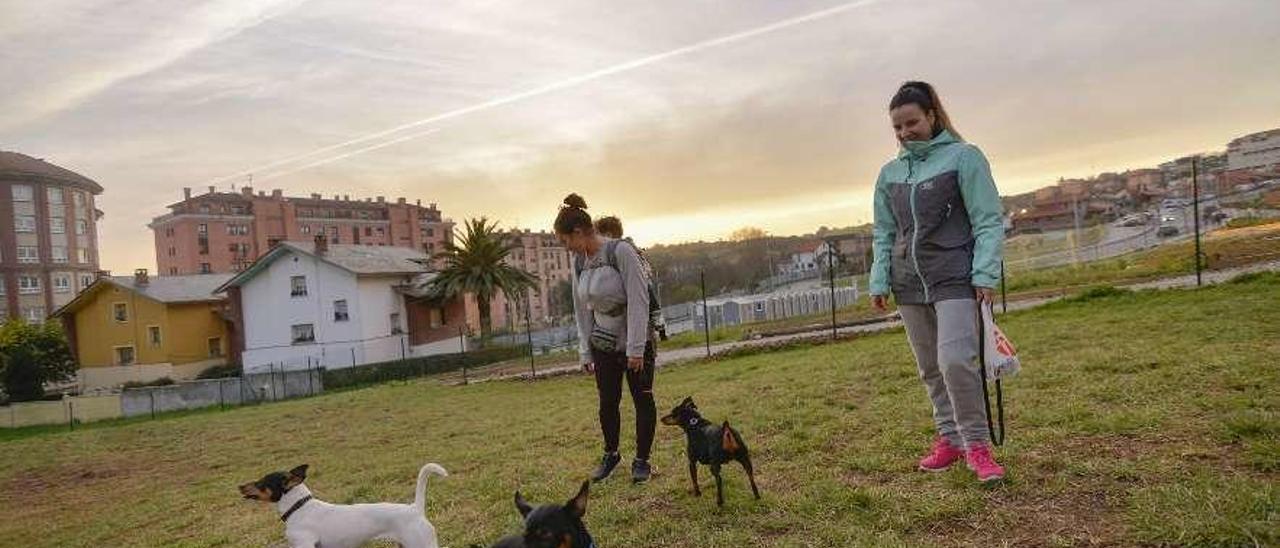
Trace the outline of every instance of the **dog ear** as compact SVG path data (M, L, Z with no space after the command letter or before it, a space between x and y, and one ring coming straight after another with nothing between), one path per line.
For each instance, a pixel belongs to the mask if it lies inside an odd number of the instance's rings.
M725 421L722 426L722 447L725 453L732 455L737 453L741 449L741 445L739 444L737 439L734 435L728 421Z
M580 518L584 516L586 512L590 481L584 481L577 495L564 505L571 513Z
M515 506L524 518L533 510L532 506L527 503L519 491L516 491L514 497Z
M307 464L302 464L292 469L289 473L286 483L286 487L290 489L304 482L306 478L306 474L309 467Z
M696 409L696 405L693 400L691 396L684 399L681 404L682 407L691 407Z

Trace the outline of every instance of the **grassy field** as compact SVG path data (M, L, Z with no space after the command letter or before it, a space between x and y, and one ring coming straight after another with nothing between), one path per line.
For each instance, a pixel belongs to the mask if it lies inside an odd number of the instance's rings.
M1266 274L1207 289L1136 293L1102 291L1003 317L1002 324L1021 350L1025 373L1008 385L1009 440L998 453L1011 472L1006 484L982 489L964 469L931 476L912 470L930 435L929 410L901 330L818 347L803 346L669 368L659 372L656 388L662 411L691 394L712 420L731 418L753 449L764 499L752 501L740 470L726 469L727 505L717 511L706 472L702 499L690 496L681 433L661 426L653 460L658 474L647 487L613 479L594 488L586 520L601 546L675 546L1154 545L1247 546L1280 544L1280 283L1280 275ZM415 472L423 461L440 462L453 475L431 480L427 509L446 546L486 543L520 526L509 496L519 486L533 502L564 501L599 455L594 389L586 376L531 382L495 382L456 388L425 380L346 391L303 400L57 433L45 432L0 443L0 540L12 546L254 546L279 543L283 529L271 509L239 499L234 486L272 470L310 463L309 486L322 499L338 502L410 500Z

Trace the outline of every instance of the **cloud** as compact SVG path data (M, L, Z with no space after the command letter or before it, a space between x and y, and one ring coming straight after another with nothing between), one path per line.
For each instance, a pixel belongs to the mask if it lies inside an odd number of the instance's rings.
M1 90L6 98L0 110L9 114L0 121L0 130L25 125L49 116L75 108L123 81L162 69L195 52L283 15L301 4L303 0L221 0L196 4L168 4L168 11L154 11L147 2L101 2L94 4L77 3L64 5L56 20L34 21L47 24L27 26L7 25L3 32L6 44L0 62L9 72L5 79L12 89ZM55 37L60 47L49 49L50 37ZM32 55L34 51L45 51L47 55Z

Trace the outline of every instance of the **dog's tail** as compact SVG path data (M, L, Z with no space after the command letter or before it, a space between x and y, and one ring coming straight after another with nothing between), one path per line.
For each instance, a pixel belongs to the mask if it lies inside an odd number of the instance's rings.
M443 477L448 477L447 471L439 465L434 463L428 463L421 468L418 477L415 492L414 506L421 514L425 509L425 505L427 478L431 475L437 475Z

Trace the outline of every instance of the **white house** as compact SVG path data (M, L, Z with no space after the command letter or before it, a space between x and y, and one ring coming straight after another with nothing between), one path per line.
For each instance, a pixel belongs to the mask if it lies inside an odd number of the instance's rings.
M401 247L327 244L322 236L314 242L281 242L218 289L228 293L237 334L235 354L246 372L273 368L299 369L311 366L338 368L424 355L465 351L465 340L453 330L439 328L446 315L444 306L430 305L430 313L414 315L432 318L432 337L412 336L409 330L410 309L421 304L408 305L405 293L429 280L428 257L415 250Z

